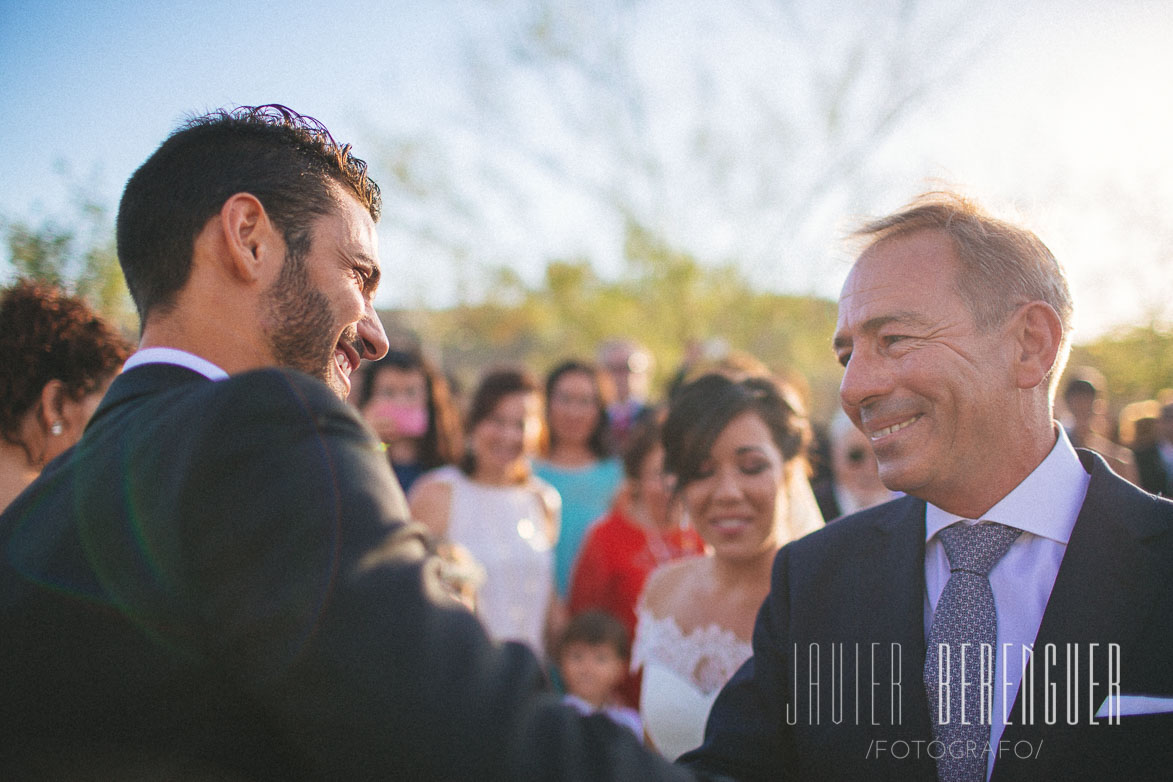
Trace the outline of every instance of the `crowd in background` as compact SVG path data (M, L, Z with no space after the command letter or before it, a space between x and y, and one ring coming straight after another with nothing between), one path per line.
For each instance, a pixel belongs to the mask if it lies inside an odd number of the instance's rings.
M698 744L712 699L749 653L754 614L769 586L769 565L780 546L836 518L896 497L880 482L868 439L840 413L825 428L812 428L794 390L748 353L725 350L709 357L693 354L671 376L662 398L652 396L653 357L633 339L614 339L599 346L596 360L566 356L541 381L526 368L493 369L464 395L414 347L365 367L354 402L381 437L416 517L444 541L463 590L475 583L473 605L495 639L525 642L548 661L554 678L577 707L609 710L618 721L643 731L647 741L670 758ZM1173 493L1173 397L1127 406L1118 422L1108 420L1104 378L1090 368L1072 368L1060 397L1061 421L1075 445L1099 451L1120 475L1155 493Z
M754 616L769 587L770 564L779 547L835 518L889 500L867 439L841 413L823 430L812 429L798 395L754 358L734 351L706 359L694 355L673 374L662 399L652 396L653 357L634 340L618 339L599 345L597 360L565 356L541 380L524 367L493 368L465 395L416 347L402 347L363 367L349 399L380 438L416 519L438 539L447 583L498 640L526 643L545 660L568 701L581 711L603 711L671 758L698 744L711 701L749 653ZM81 301L47 285L21 281L4 291L0 306L0 509L7 504L55 457L75 442L131 347ZM1069 368L1061 393L1061 420L1073 444L1100 452L1117 473L1154 494L1173 495L1173 391L1123 408L1117 421L1109 419L1105 377L1089 367Z

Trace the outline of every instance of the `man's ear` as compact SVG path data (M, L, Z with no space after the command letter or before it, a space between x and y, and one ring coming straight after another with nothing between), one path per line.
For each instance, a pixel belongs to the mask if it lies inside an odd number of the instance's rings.
M1054 308L1042 301L1034 301L1020 307L1011 317L1011 332L1015 340L1015 356L1014 369L1017 386L1022 389L1034 388L1045 382L1057 358L1062 340L1062 323Z
M245 282L253 282L274 276L283 262L285 251L283 238L269 217L264 207L256 197L248 193L237 193L226 200L218 214L226 251L223 260L229 273Z

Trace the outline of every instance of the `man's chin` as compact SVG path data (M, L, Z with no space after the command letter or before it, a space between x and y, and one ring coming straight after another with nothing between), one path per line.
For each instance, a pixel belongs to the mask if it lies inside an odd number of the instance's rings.
M320 377L333 392L343 401L347 401L351 391L351 382L349 377L340 373L335 367L331 366L331 368L325 373L324 377Z
M314 368L304 367L292 367L300 370L322 382L343 401L347 401L351 390L350 378L342 374L332 359L327 365L318 365Z
M916 481L911 479L909 469L903 465L887 464L878 464L878 476L882 485L889 490L909 493L910 488L916 488Z

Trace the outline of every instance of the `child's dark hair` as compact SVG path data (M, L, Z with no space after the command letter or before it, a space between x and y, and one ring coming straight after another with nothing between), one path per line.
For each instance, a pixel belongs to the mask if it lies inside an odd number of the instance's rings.
M593 646L604 644L611 646L623 660L628 660L630 655L630 639L627 629L622 622L610 613L603 611L588 611L573 616L565 628L558 646L558 659L561 659L563 652L570 644L581 643Z

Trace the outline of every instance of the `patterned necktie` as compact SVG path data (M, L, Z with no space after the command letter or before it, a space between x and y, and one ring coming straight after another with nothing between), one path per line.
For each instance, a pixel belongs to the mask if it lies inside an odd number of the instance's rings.
M959 522L938 532L950 564L950 576L938 601L928 637L924 676L929 701L934 739L942 745L934 748L940 782L985 782L988 755L990 698L982 702L981 673L984 656L988 679L993 682L997 635L997 622L994 598L987 574L1021 533L1020 529L988 522L971 525ZM963 674L967 686L961 691Z

